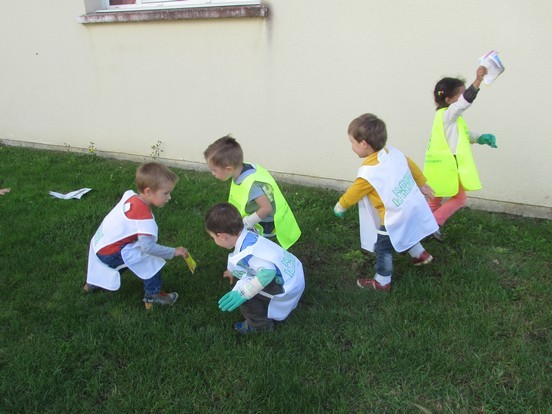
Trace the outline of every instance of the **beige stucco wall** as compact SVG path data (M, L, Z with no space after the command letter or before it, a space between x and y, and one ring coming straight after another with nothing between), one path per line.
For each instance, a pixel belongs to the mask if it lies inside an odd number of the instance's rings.
M96 149L113 153L149 155L155 142L162 141L163 156L190 167L202 167L202 152L212 140L231 132L243 145L247 160L259 162L272 171L303 182L341 185L353 179L360 162L352 152L345 131L351 119L365 112L374 112L387 122L390 142L422 165L434 112L432 93L435 82L443 76L461 76L472 82L479 56L491 49L498 50L508 70L491 87L484 88L465 117L471 129L497 135L499 150L477 145L473 150L485 188L470 195L475 206L552 218L552 169L547 165L552 153L552 133L549 122L551 83L548 78L552 60L549 50L552 39L552 3L547 0L525 2L510 0L449 2L440 0L355 1L281 0L270 2L271 18L207 20L81 25L75 19L85 11L83 0L0 2L0 34L4 42L0 56L0 140L11 144L19 142L85 148L93 142Z

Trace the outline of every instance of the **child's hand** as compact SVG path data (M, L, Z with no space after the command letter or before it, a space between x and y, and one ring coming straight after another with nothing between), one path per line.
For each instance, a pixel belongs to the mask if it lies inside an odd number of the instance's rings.
M487 73L487 68L486 68L483 66L479 66L477 70L476 71L476 78L473 83L473 86L477 89L479 89L484 77Z
M180 256L184 258L185 260L189 255L189 254L187 249L181 246L180 246L178 247L177 247L175 252L175 256Z
M482 81L484 77L487 73L488 72L486 67L482 66L479 66L476 71L476 81L477 79L480 83Z
M342 218L344 217L346 211L338 202L334 207L333 212L334 210L334 213L337 217Z
M219 309L223 311L232 311L236 309L248 299L242 296L239 292L235 291L230 291L218 300Z
M497 148L496 141L496 137L492 134L482 134L478 139L478 144L484 145L488 145L493 148Z
M425 184L424 185L420 187L420 190L427 198L432 199L434 198L434 191L429 185Z
M4 195L10 192L11 190L11 188L2 188L4 189L0 189L0 195Z
M229 279L229 283L232 284L234 283L234 277L228 269L223 273L223 277Z

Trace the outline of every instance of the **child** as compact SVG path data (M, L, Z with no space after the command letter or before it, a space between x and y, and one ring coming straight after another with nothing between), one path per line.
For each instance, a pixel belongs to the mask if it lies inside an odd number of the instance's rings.
M238 332L244 334L261 331L274 331L274 322L284 320L297 305L305 286L302 264L296 257L271 241L245 229L241 215L234 205L227 203L221 203L212 207L208 212L205 219L205 228L218 246L235 250L228 257L228 266L223 276L229 278L232 284L234 277L239 279L234 288L219 300L219 308L223 311L232 311L239 307L246 321L236 323L234 327Z
M171 259L176 256L188 257L188 250L181 246L175 248L167 247L157 244L158 228L151 210L152 205L161 209L171 198L171 193L178 180L177 175L163 165L156 163L148 163L139 167L136 173L136 185L139 195L131 190L126 191L119 202L104 219L90 243L87 280L83 290L88 293L101 288L114 291L120 288L120 271L127 267L144 281L145 296L143 300L147 309L151 308L153 304L170 305L176 301L178 296L177 292L167 293L162 292L162 269L166 259Z
M351 121L348 132L353 151L364 160L356 180L334 207L334 213L341 218L347 209L359 202L360 227L362 248L376 253L375 278L357 279L357 285L362 288L370 288L380 291L390 291L393 266L392 261L393 248L399 252L408 251L415 266L430 263L432 257L421 245L420 240L436 231L438 227L422 194L431 197L432 191L418 166L409 158L393 147L386 147L387 135L385 123L372 114L365 114ZM377 213L371 213L370 203Z
M301 233L300 229L291 210L277 184L269 172L258 164L243 163L243 151L238 142L230 136L225 136L215 141L205 150L204 155L207 165L214 177L222 181L232 178L231 188L228 201L236 207L243 218L243 222L246 227L253 227L262 235L269 237L275 236L282 247L286 250L297 241Z
M430 186L434 189L436 197L429 201L429 205L436 219L439 226L443 226L448 219L466 203L466 190L476 190L481 189L481 184L470 147L470 143L485 144L497 149L495 136L491 134L479 134L469 131L461 114L471 106L478 93L480 85L487 71L485 67L479 66L476 72L476 79L467 90L462 80L454 78L443 78L436 85L434 91L434 99L437 107L437 111L434 121L430 140L425 159L424 172ZM432 236L437 240L443 242L443 237L440 228ZM452 197L442 205L443 197Z

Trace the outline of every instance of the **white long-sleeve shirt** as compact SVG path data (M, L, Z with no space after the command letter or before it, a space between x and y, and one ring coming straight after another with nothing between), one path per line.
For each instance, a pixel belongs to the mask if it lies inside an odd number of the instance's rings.
M474 93L468 89L459 97L457 101L452 104L444 111L443 118L445 136L448 144L453 154L456 155L459 137L458 128L456 122L459 117L472 105L465 97L466 93L471 93L474 100L475 98ZM469 137L471 144L476 143L481 134L473 131L468 131Z

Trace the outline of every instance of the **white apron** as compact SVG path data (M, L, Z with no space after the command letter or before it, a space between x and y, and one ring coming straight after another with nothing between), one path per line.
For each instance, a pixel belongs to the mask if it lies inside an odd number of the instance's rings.
M228 261L228 269L231 272L238 271L247 273L247 269L238 265L239 261L249 255L271 262L277 267L281 274L284 281L283 288L285 292L275 295L271 295L261 291L259 294L271 298L268 308L268 318L280 321L286 319L292 311L297 305L305 287L304 273L301 262L292 254L273 242L263 237L258 237L257 242L241 251L239 250L248 232L243 230L239 238L233 253L229 254ZM246 275L236 283L233 290L237 290L245 281L254 278Z
M358 172L358 177L365 179L371 183L381 198L385 208L384 225L394 248L398 253L407 250L425 237L438 230L438 226L425 198L419 189L410 171L406 157L398 150L392 147L385 147L389 150L388 154L383 148L378 154L378 164L373 166L362 166ZM380 223L379 216L370 203L367 196L359 202L359 213L361 240L361 247L373 253Z
M87 283L112 291L119 289L121 283L119 270L111 268L98 259L96 253L104 247L130 236L140 234L147 234L153 236L157 242L158 228L154 219L140 220L128 219L124 213L131 207L127 202L131 197L137 194L128 189L124 194L120 201L104 219L90 242L87 278ZM165 264L165 259L144 253L136 241L123 247L121 255L125 265L120 267L127 267L142 279L148 279L154 276Z

